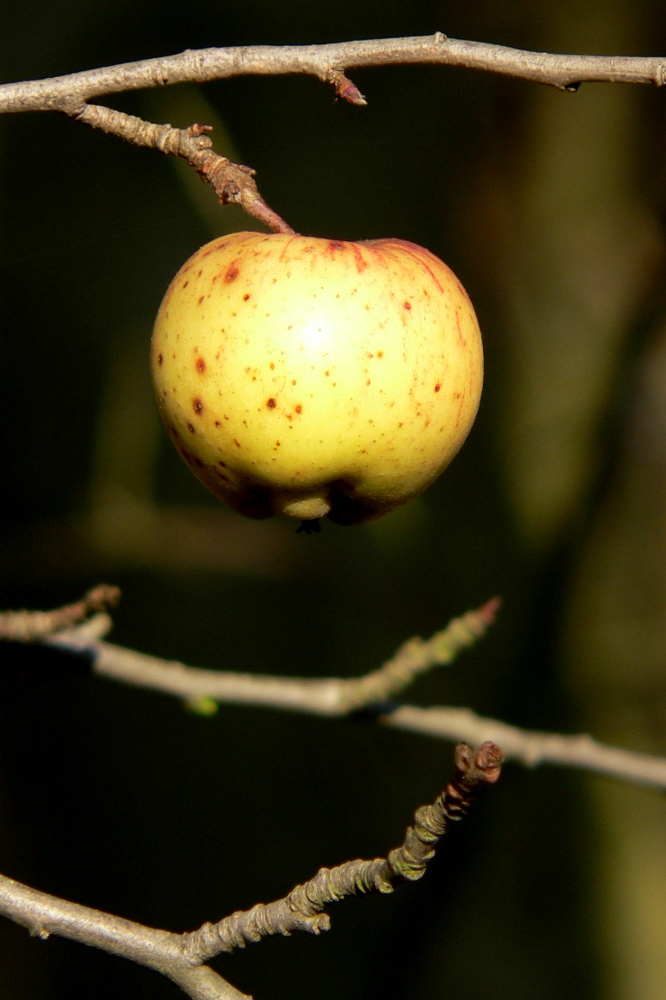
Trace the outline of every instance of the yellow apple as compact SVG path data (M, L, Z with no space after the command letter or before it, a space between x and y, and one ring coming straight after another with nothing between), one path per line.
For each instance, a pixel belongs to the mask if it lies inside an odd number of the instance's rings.
M449 268L428 250L396 238L357 243L289 235L242 232L220 237L198 250L179 271L165 294L155 325L150 354L157 402L169 435L194 474L220 499L242 514L259 519L279 513L305 522L325 516L341 524L357 523L388 513L423 491L447 466L467 436L477 412L483 380L482 344L476 316L464 288Z

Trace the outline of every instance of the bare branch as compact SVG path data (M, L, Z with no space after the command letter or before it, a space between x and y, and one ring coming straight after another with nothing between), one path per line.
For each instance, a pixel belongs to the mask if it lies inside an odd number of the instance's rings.
M666 789L666 758L606 745L585 734L567 735L555 733L521 729L494 719L481 717L469 709L437 706L426 708L402 704L380 718L383 724L415 733L455 741L462 739L474 743L484 739L501 742L506 760L515 760L531 768L546 764L569 767L653 788Z
M45 939L52 934L73 940L130 960L160 972L174 981L194 1000L249 1000L210 968L194 968L183 948L183 936L149 927L87 907L57 898L0 875L0 913L27 928L33 936Z
M332 869L323 868L309 881L294 888L286 897L268 904L259 904L248 911L239 911L216 924L205 923L196 933L187 936L187 950L193 961L205 961L222 952L227 952L270 935L289 935L295 931L305 931L317 935L330 928L330 918L324 911L325 906L348 896L373 892L390 893L398 883L421 879L440 839L444 834L449 822L459 820L465 815L483 787L496 782L501 774L502 751L492 743L485 743L475 754L464 743L455 748L456 777L434 803L417 809L413 826L408 828L404 842L385 859L349 861Z
M463 818L483 787L495 783L501 774L502 752L489 742L474 754L465 744L455 748L456 776L434 803L419 809L401 847L391 852L387 859L348 862L329 870L322 868L313 879L294 888L287 897L270 904L259 904L246 912L238 912L215 924L206 923L195 932L179 934L156 929L52 896L0 875L0 913L27 928L32 935L46 940L52 933L105 951L158 971L179 985L194 1000L251 1000L203 963L214 956L271 934L289 935L296 929L318 934L330 926L329 917L322 912L325 906L346 896L373 891L390 892L398 882L420 879L448 822Z
M459 652L471 646L485 634L499 606L499 599L493 598L480 608L451 621L447 627L427 640L415 638L405 643L391 659L379 669L359 678L292 679L267 675L214 671L187 666L177 661L167 661L108 643L91 641L89 629L77 629L53 638L52 643L70 650L83 652L90 656L97 674L137 686L147 687L178 696L192 704L206 698L221 702L264 705L322 715L343 716L367 707L385 706L386 701L402 691L422 674L439 665L450 664Z
M666 78L666 58L646 57L554 54L534 52L486 43L453 39L438 32L431 36L356 41L321 45L253 46L189 50L176 55L111 66L42 80L6 84L0 87L0 112L57 110L72 114L91 98L110 94L187 82L201 83L241 75L308 74L335 85L340 96L349 99L348 94L338 88L339 74L349 69L403 64L433 64L463 67L505 75L549 85L561 89L574 89L583 82L647 83L662 87ZM362 103L353 94L352 103Z
M519 729L495 719L481 717L468 709L440 706L387 705L380 703L418 676L429 665L424 661L408 678L401 670L400 652L382 668L358 679L324 678L296 678L200 669L161 659L90 638L89 625L52 638L47 642L90 658L95 673L117 681L174 695L190 705L208 701L252 705L330 717L346 715L364 706L375 707L381 724L436 738L478 744L490 739L502 746L506 760L514 760L530 767L546 764L574 768L649 787L666 789L666 758L604 745L588 735L568 735ZM494 601L456 620L429 640L413 640L402 649L410 654L427 649L431 657L440 656L448 641L454 654L456 633L461 639L470 621L476 621L481 636L484 613L487 617L486 628L494 611ZM430 666L449 661L445 657L429 660ZM469 642L460 642L457 649L471 644L472 636Z
M493 598L480 608L451 621L447 627L426 641L417 637L406 642L397 652L394 657L377 670L358 678L341 681L340 712L346 713L375 705L399 694L423 674L437 666L450 664L460 651L473 645L484 636L487 629L494 621L500 602L499 598Z
M174 129L167 125L157 125L87 102L94 97L185 82L198 83L240 75L310 74L333 86L338 97L361 107L367 101L345 71L350 68L419 63L462 66L531 80L561 89L576 90L584 81L640 82L662 86L666 78L666 60L659 57L592 56L537 53L490 44L450 39L440 32L432 36L374 40L306 46L254 46L189 50L177 55L95 69L47 79L0 85L0 113L56 110L132 142L183 157L213 186L221 204L234 203L278 233L294 232L262 199L253 180L253 169L232 163L212 151L208 126L195 124L186 129Z
M0 612L0 640L8 640L27 643L34 642L81 623L91 615L115 607L120 599L120 591L117 587L101 584L88 592L80 601L48 612L32 611L28 610Z
M72 116L78 120L137 145L156 149L164 153L178 156L186 160L198 173L201 178L212 185L220 204L238 204L247 212L276 232L293 234L293 229L273 210L261 198L254 180L254 171L249 167L233 163L213 150L209 134L211 126L195 124L186 129L178 129L168 125L157 125L134 116L101 106L86 104Z

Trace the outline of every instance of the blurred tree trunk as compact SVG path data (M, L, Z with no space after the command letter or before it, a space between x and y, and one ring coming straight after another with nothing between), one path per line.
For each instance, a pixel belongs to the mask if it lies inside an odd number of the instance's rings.
M640 182L639 164L651 140L635 88L585 86L573 96L534 89L521 148L505 181L501 290L506 311L509 370L504 397L504 464L508 496L521 531L535 553L552 555L574 537L593 500L604 460L603 429L616 404L626 358L635 352L638 323L652 290L663 252L657 220ZM666 660L666 332L644 358L632 430L615 460L618 471L593 519L574 590L566 595L567 641L562 663L566 684L574 696L581 725L603 740L666 753ZM652 793L591 780L588 787L602 837L589 861L590 890L599 930L602 968L607 972L605 996L619 1000L661 1000L666 993L666 805ZM550 10L542 44L551 51L641 51L641 18L635 4L598 2L582 6L566 4Z

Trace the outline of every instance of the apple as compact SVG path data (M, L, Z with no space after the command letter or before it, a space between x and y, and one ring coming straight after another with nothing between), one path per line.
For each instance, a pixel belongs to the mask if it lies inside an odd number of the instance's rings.
M358 523L387 514L420 493L440 475L464 442L477 412L483 381L483 353L478 322L466 291L451 270L428 250L400 239L348 242L296 235L241 232L217 238L197 251L176 274L159 309L151 345L152 374L158 406L170 437L191 470L212 493L239 513L258 519L280 514L306 522L326 516L340 524Z

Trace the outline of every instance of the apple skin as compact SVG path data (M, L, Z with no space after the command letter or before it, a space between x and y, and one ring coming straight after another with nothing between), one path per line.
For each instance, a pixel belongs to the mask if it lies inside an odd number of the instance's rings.
M427 249L396 239L350 242L291 235L242 232L217 238L197 251L174 277L158 312L151 347L152 374L160 414L176 447L193 472L214 495L240 513L257 519L279 514L305 521L325 516L340 524L358 523L384 515L421 493L446 467L464 442L477 412L483 382L483 355L479 327L470 299L452 271Z

